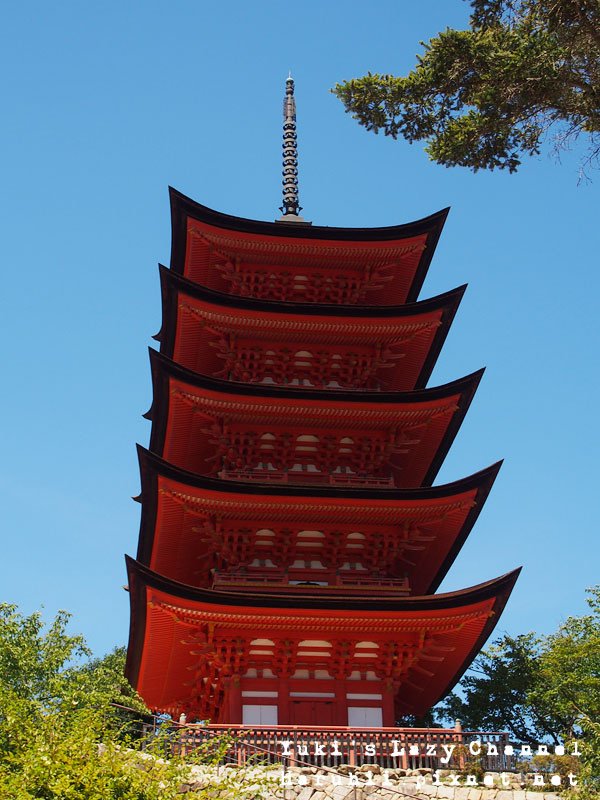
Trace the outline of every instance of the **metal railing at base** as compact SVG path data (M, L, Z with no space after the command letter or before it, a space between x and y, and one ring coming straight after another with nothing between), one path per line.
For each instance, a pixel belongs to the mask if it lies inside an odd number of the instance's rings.
M147 744L154 743L159 735L162 747L175 756L192 757L199 752L217 759L217 763L247 766L259 763L280 764L285 767L310 766L335 769L341 765L359 766L363 764L376 764L383 769L419 769L467 771L473 763L486 772L509 772L515 769L515 756L503 752L509 743L508 733L464 731L460 728L351 728L328 726L257 726L206 724L182 724L160 716L139 718L139 735Z

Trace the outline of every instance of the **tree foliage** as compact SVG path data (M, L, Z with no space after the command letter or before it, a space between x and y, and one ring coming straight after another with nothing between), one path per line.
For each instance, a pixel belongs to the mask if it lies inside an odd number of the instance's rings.
M528 743L544 741L559 743L576 739L580 741L582 752L582 778L588 787L600 789L600 586L589 590L587 601L591 612L578 617L570 617L550 636L537 636L531 633L514 637L504 635L482 652L460 684L459 691L449 695L437 710L442 719L461 719L465 727L476 730L506 730L518 741Z
M337 84L333 90L347 110L368 130L406 139L410 142L426 140L426 151L431 159L446 166L466 166L474 169L506 169L516 171L525 155L538 155L545 135L552 130L557 150L584 134L590 144L583 167L597 163L600 152L600 0L471 0L472 11L469 30L446 29L426 44L415 68L405 77L371 74Z
M539 660L540 670L539 679L529 692L529 701L534 706L551 708L565 721L564 736L570 738L577 737L582 739L584 746L582 758L586 783L600 794L600 585L589 591L587 602L591 613L578 617L570 617L559 627L558 631L547 638Z
M158 757L163 751L163 735L153 736L142 752L139 725L138 716L127 715L113 703L124 704L141 712L147 710L123 676L125 651L120 647L103 658L92 659L83 637L68 632L69 615L62 611L46 629L39 612L25 617L14 605L2 604L0 608L0 800L174 800L182 783L190 780L190 767L180 759ZM215 791L227 786L227 781L217 779L211 787L186 793L190 800L213 796ZM211 741L204 764L223 754L218 749L223 743Z
M127 739L117 735L120 728L118 711L113 708L112 701L125 702L141 710L146 708L123 678L124 650L117 650L102 659L89 660L90 652L83 638L68 632L69 614L60 612L46 630L40 612L25 617L14 605L2 604L0 610L0 799L31 800L36 797L51 800L83 800L89 798L121 798L125 800L153 800L172 795L159 793L159 783L173 787L173 796L177 785L176 768L161 762L151 763L153 775L135 765L139 754L122 747Z
M483 651L474 662L469 673L461 682L461 694L455 693L447 697L440 709L440 714L449 719L460 719L469 729L490 731L507 730L515 740L526 742L534 742L549 738L558 744L561 736L561 721L548 711L530 703L529 696L532 687L539 685L541 670L539 661L541 642L533 633L513 637L506 635L495 641L491 647Z
M590 590L587 602L591 613L578 617L570 617L559 627L558 631L547 638L539 660L540 675L537 684L530 693L531 702L553 707L565 722L565 730L570 732L578 728L583 728L592 723L600 723L600 586Z

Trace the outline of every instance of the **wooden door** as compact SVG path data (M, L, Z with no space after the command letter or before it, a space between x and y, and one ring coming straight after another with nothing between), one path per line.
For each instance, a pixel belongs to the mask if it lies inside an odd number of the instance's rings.
M335 705L334 701L306 700L290 700L290 724L295 725L318 726L326 726L335 725Z

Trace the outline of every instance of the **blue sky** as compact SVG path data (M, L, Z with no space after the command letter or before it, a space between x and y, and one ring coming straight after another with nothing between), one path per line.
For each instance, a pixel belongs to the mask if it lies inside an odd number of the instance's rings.
M437 482L459 479L503 457L506 461L480 519L441 589L452 590L484 581L522 564L524 569L498 631L551 631L566 615L584 611L584 588L600 581L597 511L598 449L598 175L592 184L577 185L578 150L563 156L560 166L548 155L527 162L516 176L449 170L429 162L421 148L367 133L350 118L329 90L336 81L375 71L403 74L413 66L420 42L447 26L464 27L469 6L459 0L305 3L109 2L93 5L72 2L13 4L4 10L0 51L3 85L1 228L3 357L1 492L3 578L0 599L18 603L27 614L43 605L48 619L61 607L74 613L73 629L82 632L98 655L127 640L128 612L123 553L135 554L140 507L129 499L139 491L135 442L148 443L149 424L140 417L152 403L147 348L160 325L158 262L168 263L170 248L168 184L219 211L256 219L274 220L280 200L281 104L288 68L296 79L303 215L318 225L377 226L412 221L449 205L452 209L421 297L470 283L430 385L455 379L485 365L488 370Z

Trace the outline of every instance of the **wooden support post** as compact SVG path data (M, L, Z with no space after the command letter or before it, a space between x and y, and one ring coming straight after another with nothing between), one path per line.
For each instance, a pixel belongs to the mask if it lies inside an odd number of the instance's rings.
M393 681L386 681L382 689L382 721L383 727L394 727L395 723L394 694Z
M240 678L238 675L233 675L228 682L228 718L227 722L231 724L242 724L242 704Z
M334 725L344 726L348 726L348 717L346 691L346 680L336 680L334 685L335 695L335 718Z
M290 698L289 677L284 677L279 679L278 684L278 713L277 724L282 725L288 725L291 723L290 716Z

